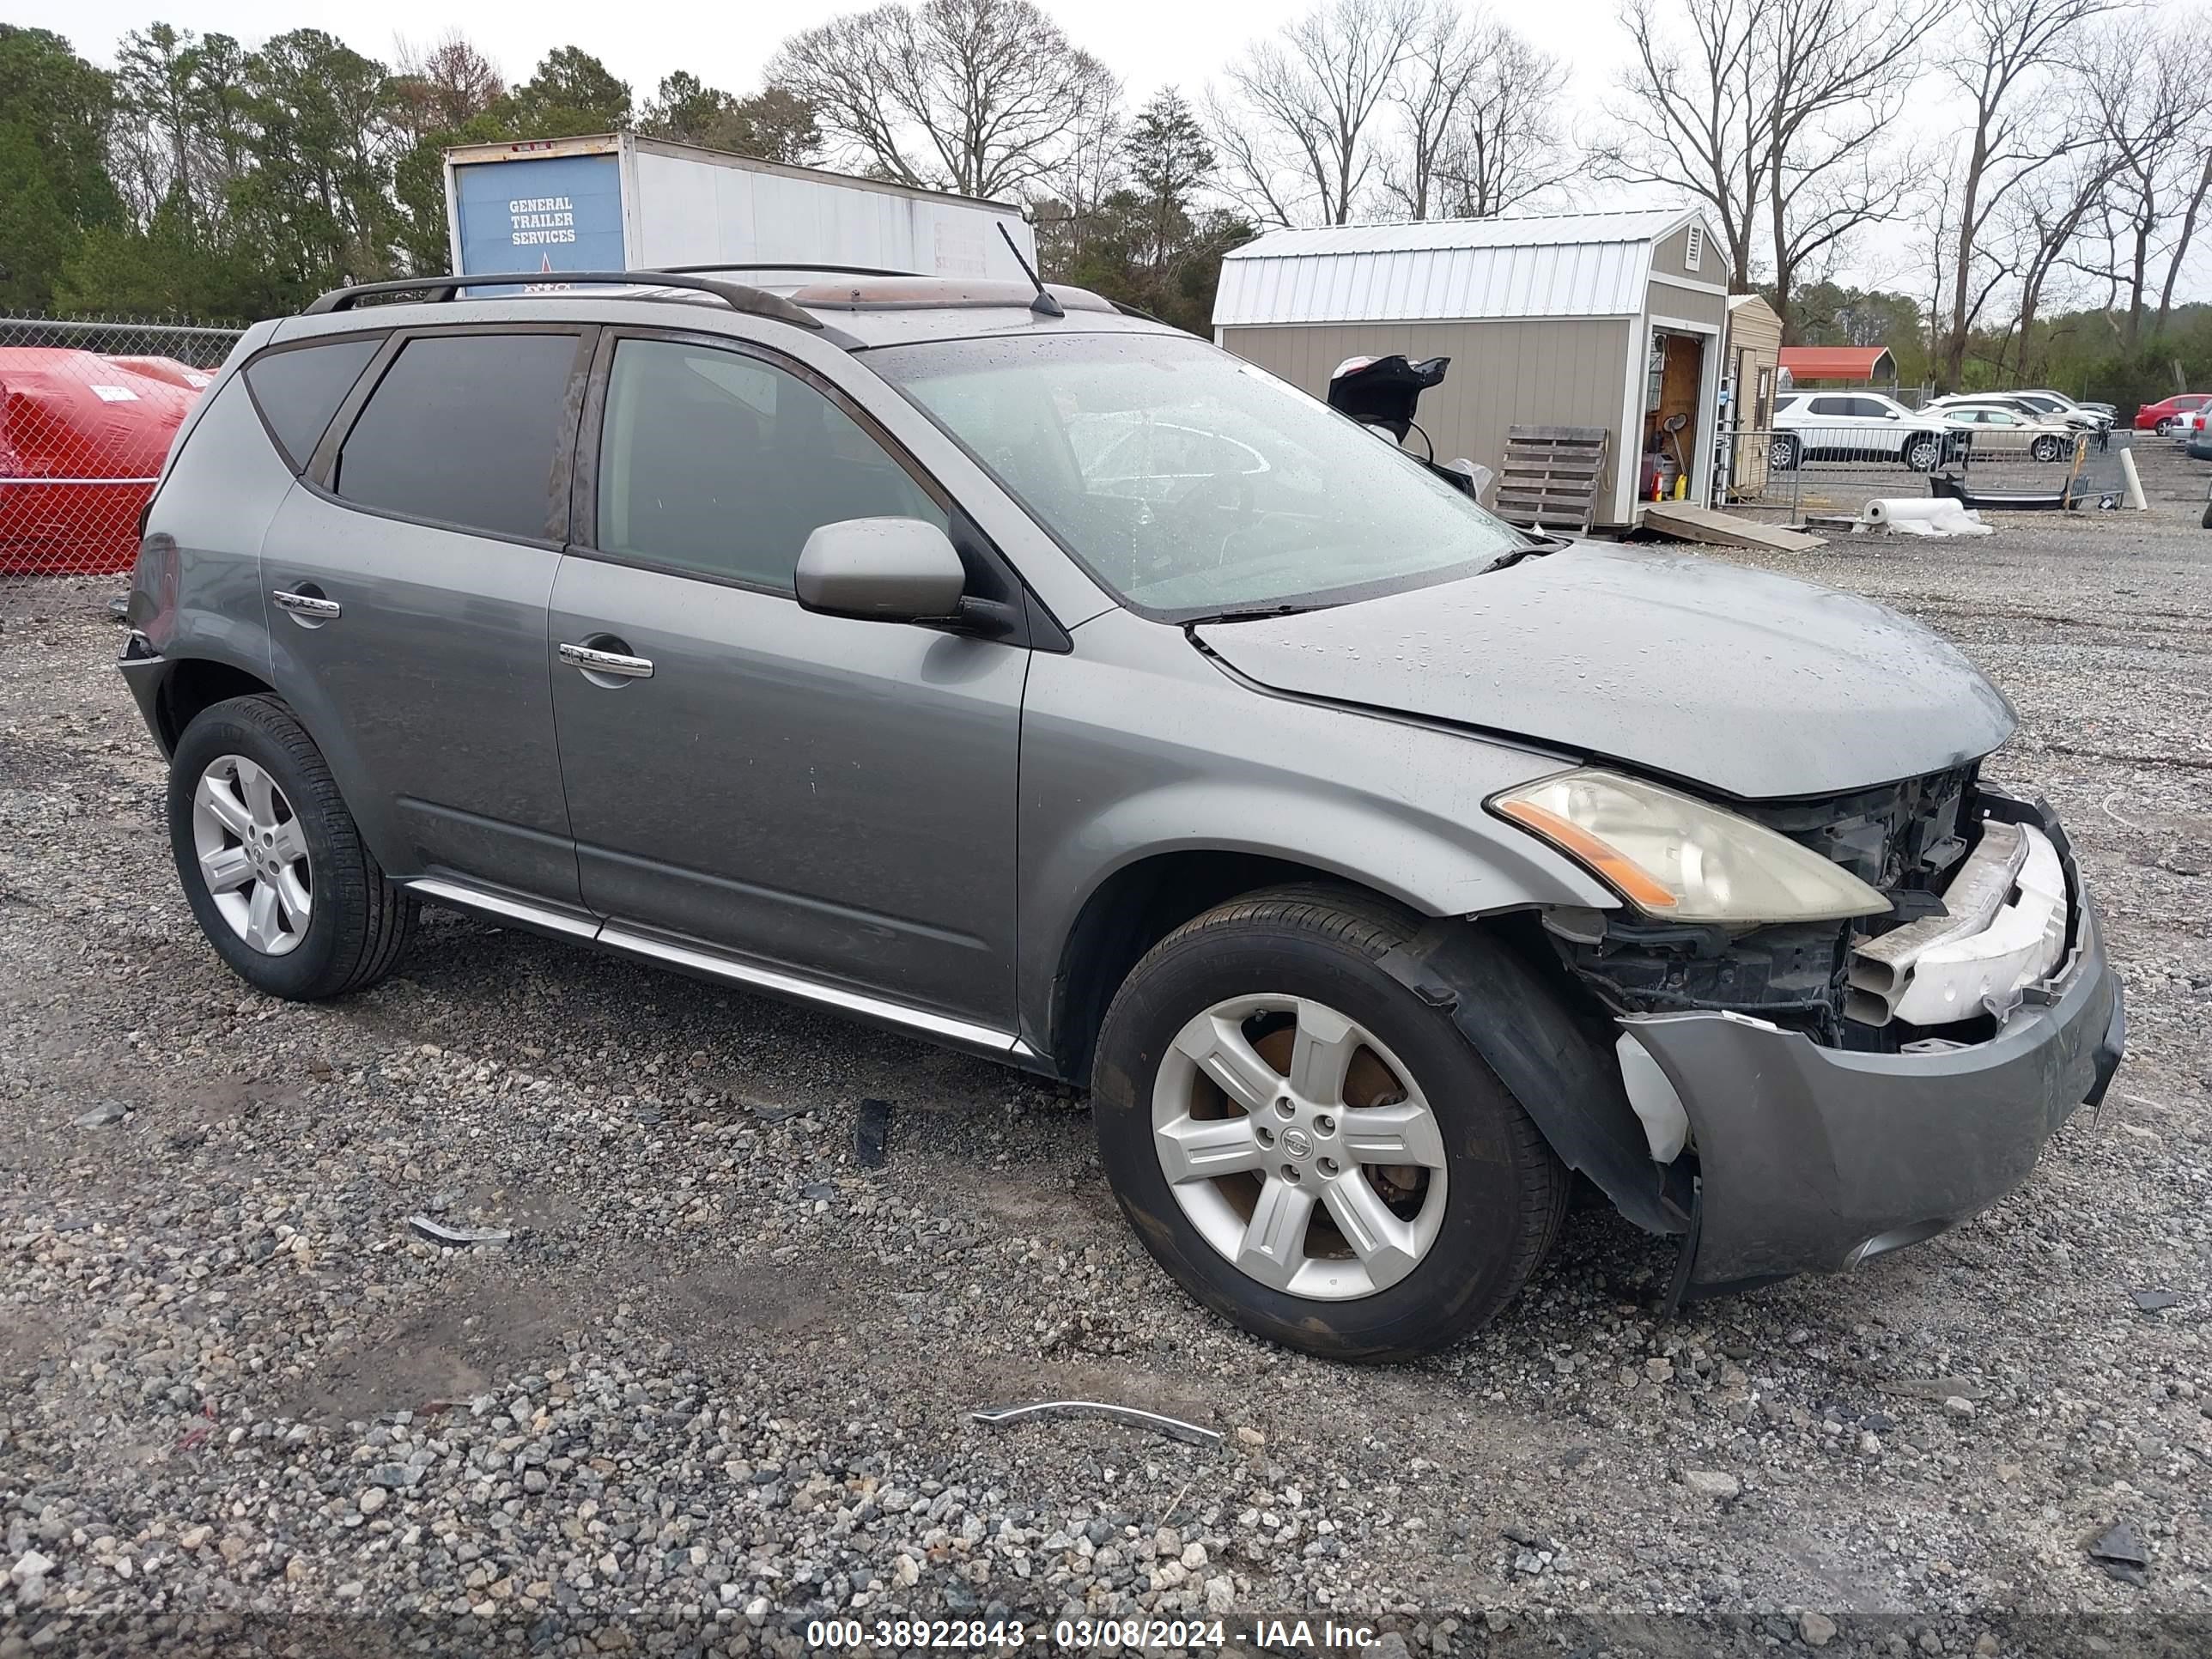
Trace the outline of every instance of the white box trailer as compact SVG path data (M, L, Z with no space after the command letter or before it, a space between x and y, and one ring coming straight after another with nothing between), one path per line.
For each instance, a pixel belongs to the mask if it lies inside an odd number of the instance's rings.
M645 269L690 264L859 266L920 274L1023 280L999 226L1034 264L1034 234L1018 206L761 160L625 133L456 146L443 153L452 270L465 275Z

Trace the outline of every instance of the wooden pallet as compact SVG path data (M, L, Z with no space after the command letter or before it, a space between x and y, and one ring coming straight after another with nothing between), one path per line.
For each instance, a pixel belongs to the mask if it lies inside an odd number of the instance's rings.
M1522 526L1591 529L1609 441L1609 432L1604 428L1514 425L1509 428L1507 447L1496 492L1494 510L1508 521Z

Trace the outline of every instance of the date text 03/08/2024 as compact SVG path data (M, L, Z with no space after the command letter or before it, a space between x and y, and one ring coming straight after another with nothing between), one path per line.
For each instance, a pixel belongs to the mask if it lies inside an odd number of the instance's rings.
M833 1650L995 1650L1036 1645L1079 1650L1101 1648L1201 1650L1223 1648L1231 1644L1259 1649L1356 1651L1375 1645L1382 1636L1371 1626L1292 1618L1259 1620L1062 1619L1049 1624L1009 1619L942 1619L886 1616L872 1619L850 1617L810 1620L805 1632L808 1647Z

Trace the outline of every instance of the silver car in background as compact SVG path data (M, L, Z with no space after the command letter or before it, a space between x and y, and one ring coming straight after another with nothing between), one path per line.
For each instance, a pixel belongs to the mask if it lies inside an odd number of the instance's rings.
M425 901L717 982L800 1000L1090 1089L1104 1173L1146 1249L1194 1297L1264 1338L1346 1359L1407 1355L1458 1340L1502 1308L1540 1264L1577 1189L1680 1246L1674 1297L1846 1267L1956 1224L2021 1183L2054 1127L2105 1090L2123 1050L2122 996L2062 826L1982 773L2017 723L2008 702L1951 646L1879 605L1713 560L1525 536L1352 422L1234 356L1070 288L826 273L767 290L712 274L563 273L560 292L462 291L456 278L343 290L249 333L180 437L146 516L121 669L170 768L169 827L181 885L211 949L259 990L307 1000L360 992L394 970Z

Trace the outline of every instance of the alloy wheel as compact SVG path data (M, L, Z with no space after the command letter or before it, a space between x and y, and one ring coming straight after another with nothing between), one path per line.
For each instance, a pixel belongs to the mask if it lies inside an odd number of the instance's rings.
M235 754L219 757L204 770L192 795L191 828L199 870L215 906L233 931L251 948L268 956L283 956L295 949L308 931L313 878L303 827L286 797L266 770L250 759Z
M1433 1247L1443 1224L1447 1194L1443 1127L1409 1072L1371 1032L1323 1002L1285 994L1259 994L1220 1001L1187 1022L1156 1072L1152 1101L1153 1143L1162 1170L1180 1207L1209 1245L1248 1276L1280 1292L1337 1301L1372 1295L1405 1278Z

